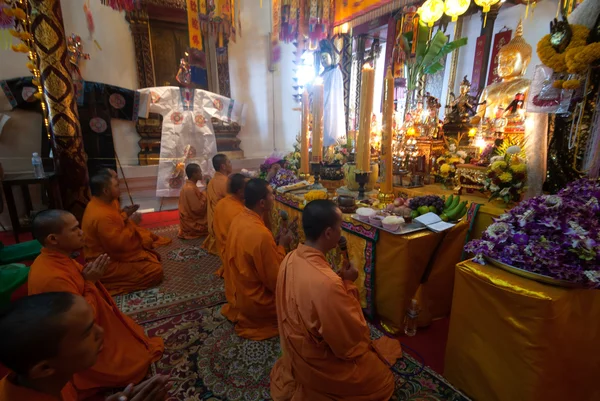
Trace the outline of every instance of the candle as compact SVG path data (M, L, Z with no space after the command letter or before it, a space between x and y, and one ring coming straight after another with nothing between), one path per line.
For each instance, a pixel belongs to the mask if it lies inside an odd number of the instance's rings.
M309 163L309 139L308 134L310 122L309 101L308 91L305 89L302 95L302 115L301 138L301 144L300 142L301 150L301 173L310 174Z
M371 123L371 118L373 103L374 81L374 70L369 64L364 64L362 71L359 119L359 129L357 143L356 161L357 165L357 170L366 172L370 170L370 145Z
M315 163L319 163L322 161L323 125L323 104L324 88L322 82L317 82L313 87L313 119L312 142L312 155L311 162Z
M382 158L384 165L382 188L382 192L388 194L393 192L392 151L393 123L394 111L394 79L391 72L391 68L388 67L384 83L384 99L383 110L382 133Z

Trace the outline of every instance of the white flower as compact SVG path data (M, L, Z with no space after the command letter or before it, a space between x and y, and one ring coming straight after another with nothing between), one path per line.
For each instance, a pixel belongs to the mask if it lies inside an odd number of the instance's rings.
M493 184L491 185L490 186L490 191L495 192L499 190L500 189L497 185Z
M467 157L467 153L464 151L460 150L456 153L460 158L465 159Z
M515 146L511 146L507 149L506 153L510 155L514 155L519 153L521 152L521 148L519 146L513 145Z
M448 150L452 153L455 153L456 151L456 145L454 144L450 144L448 149L450 149Z
M500 196L505 196L509 194L509 188L505 188L500 191Z
M504 158L503 156L493 156L490 160L491 163L493 163L497 161L501 161L505 159Z

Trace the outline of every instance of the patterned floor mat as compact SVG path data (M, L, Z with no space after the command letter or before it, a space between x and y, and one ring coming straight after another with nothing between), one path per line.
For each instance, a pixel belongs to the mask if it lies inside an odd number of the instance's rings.
M115 301L121 310L141 323L177 315L191 310L208 307L225 302L223 280L214 274L220 265L220 261L218 257L206 253L201 247L203 239L191 240L182 240L177 238L178 226L171 226L152 230L155 234L174 239L171 244L157 249L162 258L165 279L158 287L115 297Z
M196 310L144 324L149 336L160 336L164 338L166 349L164 356L156 365L156 372L170 375L174 380L174 388L170 393L170 400L209 400L248 401L269 400L269 372L280 354L280 347L278 338L258 342L242 339L236 335L232 324L220 315L220 306ZM396 370L409 377L403 378L396 374L397 384L396 399L404 401L435 401L439 400L464 401L469 400L456 390L440 376L428 368L421 369L421 365L408 354L395 365ZM377 329L371 328L373 338L383 335Z

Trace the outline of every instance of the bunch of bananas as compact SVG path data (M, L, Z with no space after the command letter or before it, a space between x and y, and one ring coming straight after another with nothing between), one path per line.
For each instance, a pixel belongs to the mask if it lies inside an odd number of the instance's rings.
M327 192L322 191L318 190L311 190L305 194L304 198L307 203L313 201L313 200L324 199L328 199L328 196Z
M444 221L456 221L463 217L467 213L468 207L468 201L460 202L460 196L455 196L451 194L445 201L444 209L440 217Z

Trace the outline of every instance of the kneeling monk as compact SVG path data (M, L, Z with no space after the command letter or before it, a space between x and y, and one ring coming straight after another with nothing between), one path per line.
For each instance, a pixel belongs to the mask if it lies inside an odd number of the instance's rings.
M200 166L194 162L186 166L185 171L188 178L180 192L178 206L180 221L178 237L184 239L196 239L208 235L207 220L207 203L206 194L197 187L197 182L202 180L202 172Z
M213 157L212 161L215 172L214 176L207 185L207 199L208 197L207 217L209 234L205 240L202 247L210 253L218 256L218 251L214 235L212 228L214 211L219 201L227 195L227 180L232 171L232 166L230 161L225 154L218 154Z
M121 212L120 213L123 220L130 220L134 225L142 238L143 243L146 248L154 248L165 245L169 245L172 241L170 238L158 236L147 229L139 226L141 219L141 214L135 212L139 209L139 205L132 204L121 209L119 199L114 200L114 207ZM118 177L117 172L108 168L106 168L99 171L98 174L109 175L118 181Z
M225 247L230 227L234 219L245 210L244 199L244 189L246 181L246 177L241 174L234 174L229 178L228 185L228 190L229 194L218 203L215 209L213 221L213 231L221 260L224 261ZM230 273L225 270L225 265L223 262L216 274L224 278L226 300L230 301L223 306L221 313L234 323L237 319L237 311L230 307L233 302L234 286Z
M76 218L71 213L61 210L49 210L40 213L34 218L32 230L34 236L43 246L41 255L37 257L30 269L28 283L29 295L50 292L67 292L83 296L93 309L96 324L104 329L104 347L95 364L89 369L75 374L73 381L78 390L82 391L116 387L123 387L132 382L137 383L145 377L151 364L160 358L164 349L163 340L157 337L151 339L146 336L143 329L121 312L103 285L98 281L103 275L110 261L107 255L101 255L94 261L83 267L69 256L84 247L83 233Z
M234 290L232 302L228 301L229 306L238 311L235 330L239 336L253 340L263 340L273 337L278 334L275 304L275 290L279 266L285 255L284 247L289 245L292 239L291 232L287 232L281 235L277 244L271 232L266 226L262 217L272 209L274 201L273 191L267 182L261 179L252 179L246 184L244 194L246 209L237 215L230 228L225 248L225 270L230 277Z
M324 256L336 247L341 235L342 213L333 202L326 200L317 200L309 203L303 211L302 220L306 241L286 257L281 266L277 283L276 300L282 355L271 371L271 395L274 401L291 400L319 401L324 400L365 401L388 401L394 392L394 378L386 363L392 364L402 355L399 341L385 337L374 342L370 341L370 334L359 303L357 289L353 283L358 277L358 271L347 262L338 275L334 272Z
M82 227L85 237L84 255L87 261L93 261L101 255L106 253L111 259L101 281L112 296L148 288L159 284L163 278L163 270L157 253L144 247L142 238L132 222L122 219L119 212L114 206L114 201L119 198L120 192L117 180L107 175L95 175L90 181L92 197L86 208L83 218Z
M13 372L0 381L0 401L77 401L86 397L76 389L72 382L73 377L95 365L98 358L106 352L104 344L105 330L95 322L94 309L82 297L66 292L51 292L21 298L0 311L0 362ZM168 377L158 375L134 387L131 383L125 391L108 397L105 401L154 401L165 400L169 388Z

